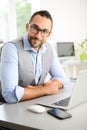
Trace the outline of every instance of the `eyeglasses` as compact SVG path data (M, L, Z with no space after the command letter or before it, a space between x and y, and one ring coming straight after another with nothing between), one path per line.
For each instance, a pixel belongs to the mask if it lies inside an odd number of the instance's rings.
M43 30L38 27L39 26L32 24L34 25L30 25L29 23L30 29L31 32L36 34L40 32L42 33L40 34L44 37L48 37L50 33L47 29L43 29Z

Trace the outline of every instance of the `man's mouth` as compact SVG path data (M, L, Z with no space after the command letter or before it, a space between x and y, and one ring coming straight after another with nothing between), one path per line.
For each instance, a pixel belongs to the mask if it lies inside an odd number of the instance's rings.
M37 42L40 40L37 38L33 38L32 41L36 43Z

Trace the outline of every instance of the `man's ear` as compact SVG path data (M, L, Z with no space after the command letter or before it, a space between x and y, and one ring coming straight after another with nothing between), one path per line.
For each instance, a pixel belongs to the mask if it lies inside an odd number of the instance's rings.
M29 23L27 23L26 26L26 31L28 31L29 27Z
M52 31L51 31L48 37L50 37L52 35Z

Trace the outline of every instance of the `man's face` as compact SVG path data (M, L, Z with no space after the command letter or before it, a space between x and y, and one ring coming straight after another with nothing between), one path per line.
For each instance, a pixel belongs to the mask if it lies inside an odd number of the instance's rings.
M29 42L33 48L37 51L38 51L42 44L46 42L46 41L50 35L51 33L52 25L51 20L46 18L47 17L43 17L39 15L36 15L31 22L29 26L29 24L26 25L26 29L28 33L28 38Z

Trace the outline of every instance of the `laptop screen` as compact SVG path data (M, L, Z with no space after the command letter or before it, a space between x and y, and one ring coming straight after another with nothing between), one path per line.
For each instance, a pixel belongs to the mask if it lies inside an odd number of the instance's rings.
M72 42L57 42L57 49L58 57L71 57L75 56L75 54L74 43Z

